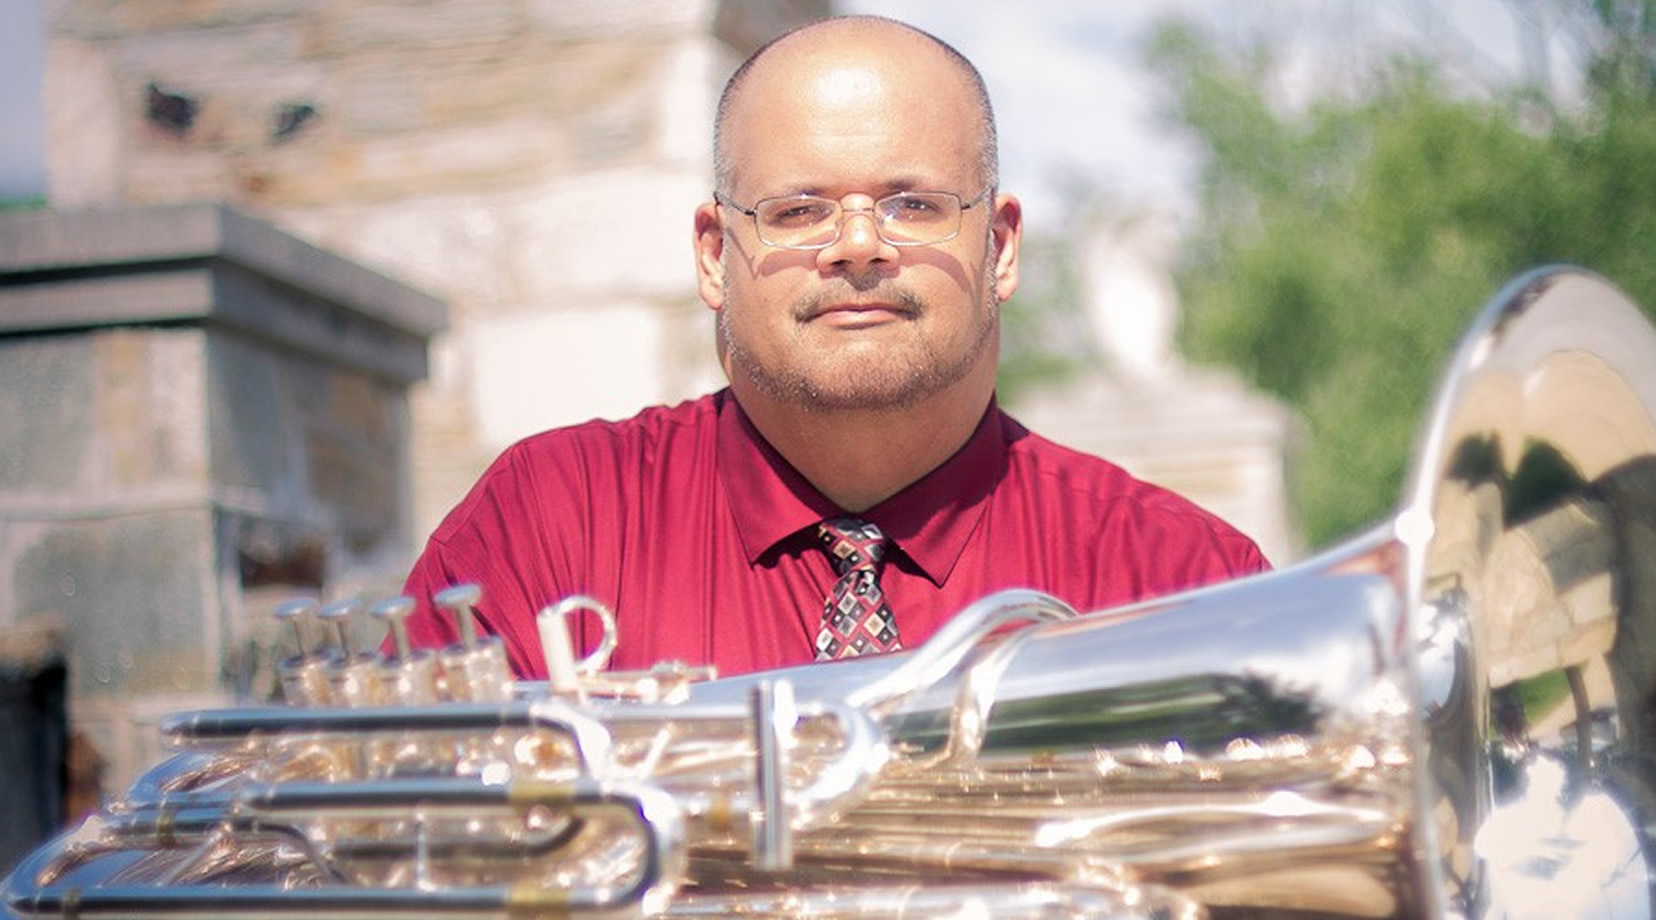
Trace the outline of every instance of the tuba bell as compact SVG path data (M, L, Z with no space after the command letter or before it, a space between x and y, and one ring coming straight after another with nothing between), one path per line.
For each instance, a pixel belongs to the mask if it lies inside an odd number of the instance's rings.
M469 629L475 590L453 588L437 599L460 619L463 641L448 649L361 657L326 648L283 663L284 705L178 713L161 726L174 753L103 810L29 856L4 883L5 909L13 917L460 917L1181 918L1269 916L1365 918L1652 917L1656 781L1656 333L1633 303L1602 279L1573 269L1543 269L1511 281L1474 320L1439 389L1399 511L1359 537L1286 570L1085 616L1035 591L1004 591L966 608L925 645L904 653L718 679L679 664L631 674L604 671L605 650L575 661L563 623L597 602L575 597L539 617L551 676L545 684L511 682L498 643ZM279 612L294 623L349 614L298 603ZM373 607L395 634L406 599Z

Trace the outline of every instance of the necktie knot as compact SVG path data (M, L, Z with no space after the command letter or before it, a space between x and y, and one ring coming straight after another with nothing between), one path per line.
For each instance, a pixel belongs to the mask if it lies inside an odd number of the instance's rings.
M884 555L886 538L877 525L856 518L843 517L824 520L818 527L818 536L833 563L836 574L842 576L852 571L875 570Z
M839 577L825 604L823 623L817 639L817 659L823 660L901 649L896 623L879 583L879 564L884 556L887 540L877 525L855 518L830 518L818 525L817 536Z

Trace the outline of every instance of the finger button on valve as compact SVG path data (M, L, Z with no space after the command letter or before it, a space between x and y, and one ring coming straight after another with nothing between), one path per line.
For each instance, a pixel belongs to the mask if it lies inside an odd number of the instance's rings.
M348 633L349 622L360 612L363 605L359 598L349 597L323 606L317 613L318 619L330 627L335 641L342 655L348 659L353 653Z
M305 635L305 623L318 613L319 606L316 600L305 598L298 598L281 603L274 609L274 617L278 622L290 624L293 631L297 647L297 656L304 657L309 651Z
M328 665L328 656L312 653L306 638L306 623L317 614L319 605L314 599L300 598L281 603L274 609L274 617L280 623L288 624L292 628L297 648L295 655L277 661L276 667L284 698L292 705L301 706L327 705L331 698L323 673Z
M411 656L411 646L405 621L415 608L415 601L406 595L381 600L372 607L371 614L374 618L386 624L390 632L399 658L406 660Z
M475 608L481 597L481 588L475 584L463 584L448 588L435 595L434 602L440 607L450 612L454 619L460 638L460 643L463 647L470 648L477 646Z

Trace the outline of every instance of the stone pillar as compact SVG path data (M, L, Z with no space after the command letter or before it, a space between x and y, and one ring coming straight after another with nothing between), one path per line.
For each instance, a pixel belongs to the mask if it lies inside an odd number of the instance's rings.
M232 210L213 206L167 206L79 213L31 212L0 215L0 408L0 611L0 629L56 624L67 646L71 723L106 765L105 788L122 788L156 756L153 721L167 711L265 693L272 653L268 594L394 589L412 550L409 387L427 374L426 341L446 324L442 303Z

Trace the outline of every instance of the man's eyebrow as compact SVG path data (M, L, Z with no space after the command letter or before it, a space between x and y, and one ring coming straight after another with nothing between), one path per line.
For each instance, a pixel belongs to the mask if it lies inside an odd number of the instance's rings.
M896 175L861 187L850 187L839 190L827 183L817 182L804 182L796 184L777 186L784 191L763 194L761 198L792 197L804 195L830 198L836 200L848 194L866 194L878 198L897 193L915 191L949 191L948 185L929 178L923 178L915 172Z
M886 182L879 191L875 193L877 197L888 194L915 191L928 191L933 190L933 184L916 178L909 178L905 177Z
M900 174L889 178L881 185L880 193L888 193L910 191L932 191L941 190L944 186L933 177L925 177L916 173Z

